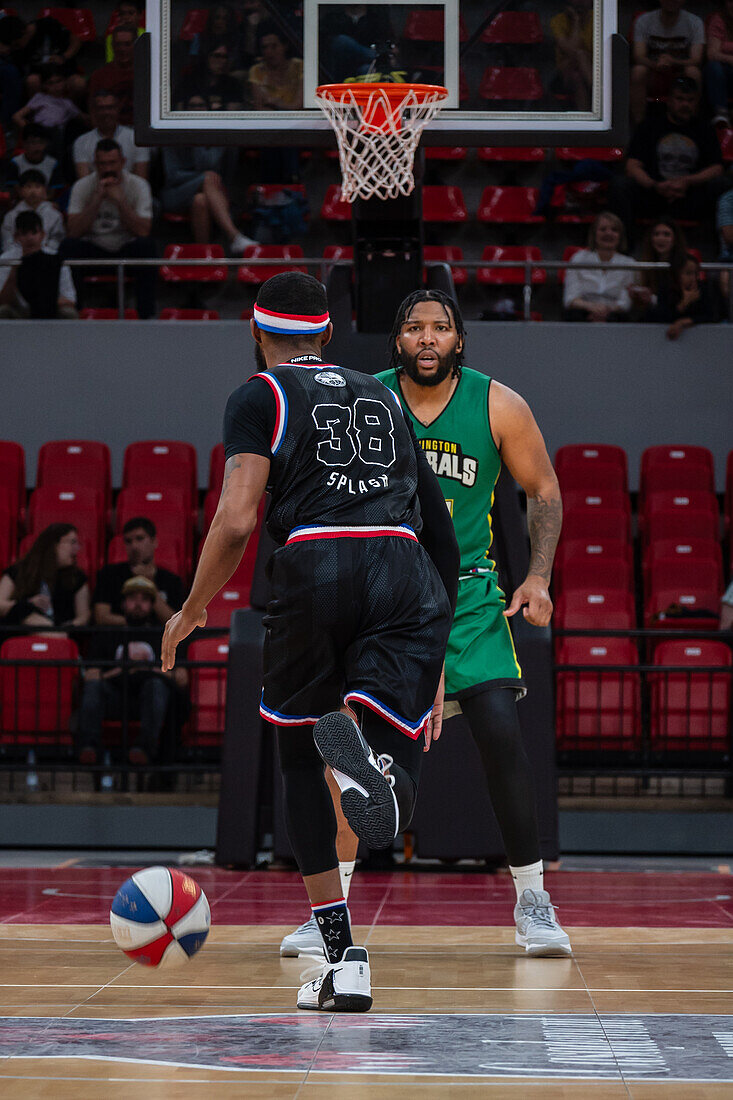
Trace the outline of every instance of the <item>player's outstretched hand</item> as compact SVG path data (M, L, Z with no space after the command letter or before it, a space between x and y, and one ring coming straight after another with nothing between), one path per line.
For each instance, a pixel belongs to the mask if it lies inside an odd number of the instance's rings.
M162 671L172 670L175 664L176 652L177 647L183 640L189 636L196 627L205 627L207 620L207 612L205 608L199 617L190 615L184 608L172 616L166 624L162 644L161 655Z
M549 625L553 610L553 605L549 593L546 581L538 575L530 574L525 580L515 591L510 604L504 612L504 617L512 617L522 608L525 619L532 625L543 626Z
M431 714L425 729L425 741L424 752L428 752L432 742L439 739L442 729L444 705L445 685L444 669L443 669Z

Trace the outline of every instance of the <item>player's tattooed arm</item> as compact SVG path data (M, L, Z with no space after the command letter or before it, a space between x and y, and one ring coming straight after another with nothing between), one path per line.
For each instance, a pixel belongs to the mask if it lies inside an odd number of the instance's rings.
M226 461L223 481L221 494L222 496L227 492L233 472L241 467L241 460L240 455L233 455Z
M527 498L527 518L530 541L530 559L528 573L541 576L549 585L554 557L562 526L562 503L558 489L556 496L539 494Z

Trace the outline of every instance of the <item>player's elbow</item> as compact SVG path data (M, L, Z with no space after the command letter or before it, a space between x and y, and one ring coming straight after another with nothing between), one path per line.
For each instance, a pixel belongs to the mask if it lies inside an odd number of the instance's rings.
M257 509L234 512L227 508L219 507L212 527L216 524L218 534L225 541L231 543L238 543L245 542L254 532L257 522Z

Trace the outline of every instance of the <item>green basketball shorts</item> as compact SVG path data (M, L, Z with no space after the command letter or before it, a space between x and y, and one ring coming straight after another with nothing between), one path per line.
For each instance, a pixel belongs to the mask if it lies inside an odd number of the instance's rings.
M446 695L458 700L478 694L487 689L503 687L515 688L519 699L526 694L521 668L518 662L508 621L503 614L506 603L504 594L498 585L496 573L488 570L481 573L465 575L459 579L457 606L446 652Z

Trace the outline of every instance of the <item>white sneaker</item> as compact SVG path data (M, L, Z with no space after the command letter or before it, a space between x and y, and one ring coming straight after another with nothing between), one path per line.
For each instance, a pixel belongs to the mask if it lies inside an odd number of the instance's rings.
M315 979L303 985L298 993L297 1004L298 1009L351 1012L366 1012L372 1007L372 1000L368 954L365 948L352 946L346 949L340 962L324 964L320 975Z
M377 756L369 746L355 722L343 712L331 712L320 718L313 728L314 742L324 762L329 765L340 788L342 809L353 831L372 849L382 849L390 847L399 830L399 810L394 790L394 777L388 774L394 760L386 754Z
M521 895L514 909L514 917L516 925L515 941L517 945L525 947L526 952L531 956L566 956L572 953L569 938L557 921L554 908L550 901L550 894L546 891L534 891L528 888Z
M230 241L229 250L232 255L243 255L246 248L257 243L256 241L240 233L239 233Z
M283 938L280 947L280 956L285 957L297 957L301 955L319 955L325 958L325 950L323 940L314 915L294 931Z

